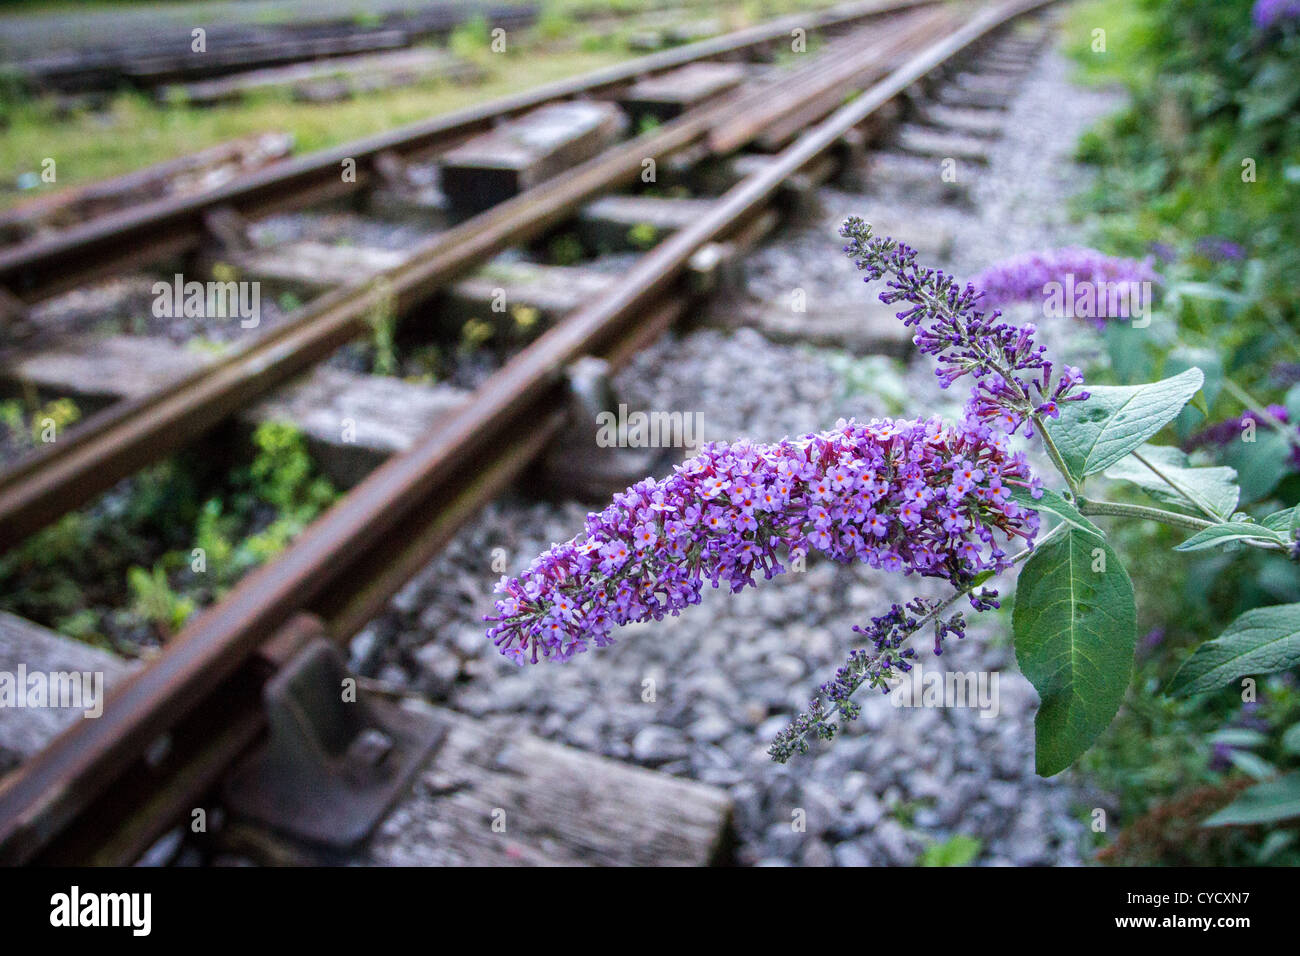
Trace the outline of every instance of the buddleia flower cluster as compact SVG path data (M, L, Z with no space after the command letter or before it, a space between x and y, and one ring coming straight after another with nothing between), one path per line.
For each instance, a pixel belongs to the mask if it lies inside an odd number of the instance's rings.
M1020 326L1002 321L998 309L986 312L977 307L982 294L970 282L964 286L942 271L917 265L917 251L891 238L874 236L869 225L856 216L844 222L840 235L849 240L844 252L866 273L865 281L885 280L885 290L878 296L883 303L907 305L897 315L905 324L916 329L913 339L919 351L936 356L939 383L943 389L969 374L974 380L967 416L980 421L996 421L1008 434L1021 430L1032 438L1034 420L1059 417L1060 402L1087 400L1088 393L1080 389L1084 379L1079 369L1064 365L1058 374L1046 354L1046 347L1035 343L1036 328L1031 324Z
M839 731L838 719L856 720L862 708L852 699L861 687L866 686L890 693L892 678L910 671L917 652L904 644L931 621L934 627L934 654L942 654L942 641L949 637L965 638L966 622L960 610L945 618L940 614L948 603L917 598L905 606L894 604L886 614L871 619L870 625L854 627L872 646L855 649L833 678L820 686L818 694L774 741L768 752L778 763L786 763L793 755L808 753L810 738L832 740ZM978 612L998 607L997 592L987 589L972 597L972 604Z
M926 420L841 421L830 431L775 443L710 443L663 481L648 478L620 494L601 512L588 515L584 535L546 550L520 577L502 578L488 636L506 656L521 664L562 660L611 642L613 628L630 622L662 619L700 601L704 582L736 592L786 570L786 563L815 550L839 562L859 561L890 572L926 575L964 584L984 572L997 573L1009 564L1004 544L1015 537L1031 543L1039 527L1038 514L1015 500L1013 488L1041 494L1023 453L1009 450L1008 436L972 418L956 425L933 418Z
M1241 244L1219 236L1209 236L1198 239L1195 246L1197 253L1215 262L1229 262L1240 261L1246 257L1246 250ZM1300 0L1292 0L1296 14L1300 14Z
M1184 447L1188 450L1213 446L1224 447L1241 439L1247 426L1270 420L1294 431L1290 447L1290 467L1300 472L1300 428L1291 424L1288 409L1282 404L1268 404L1263 414L1253 409L1248 409L1240 415L1215 423L1192 435L1184 442Z
M1300 20L1300 0L1257 0L1252 10L1252 20L1256 28L1260 30L1267 30L1277 26L1293 24Z
M867 423L840 420L832 430L774 443L710 443L661 482L650 477L619 494L602 512L589 514L584 534L547 550L519 577L502 577L488 635L501 653L520 664L562 660L611 643L616 626L664 618L700 601L705 583L736 592L782 573L814 551L840 562L858 561L885 571L942 578L955 590L946 601L914 600L856 629L866 641L771 748L778 761L806 750L808 737L834 737L838 718L853 719L860 711L851 698L864 685L888 690L889 678L910 668L915 652L904 642L932 624L938 654L945 638L966 633L962 614L943 615L964 594L977 612L997 606L996 591L975 589L1014 562L1004 546L1019 538L1031 549L1039 528L1038 512L1022 503L1043 493L1022 452L1010 448L1011 436L1057 414L1059 402L1086 400L1081 373L1066 365L1057 372L1029 326L1015 326L977 308L980 295L972 285L959 286L950 275L917 266L915 251L888 238L875 238L862 219L845 221L846 251L872 281L888 277L882 301L906 305L898 317L916 330L914 340L921 351L935 356L943 388L969 374L975 382L962 421L877 419Z
M1051 301L1053 285L1063 297L1064 313L1074 315L1075 289L1088 291L1090 307L1086 317L1098 328L1104 327L1108 320L1131 317L1129 304L1141 301L1149 284L1161 281L1151 261L1109 256L1089 248L1070 247L1062 249L1028 253L1010 258L985 270L972 279L972 284L983 293L982 305L1001 306L1016 302L1046 303Z

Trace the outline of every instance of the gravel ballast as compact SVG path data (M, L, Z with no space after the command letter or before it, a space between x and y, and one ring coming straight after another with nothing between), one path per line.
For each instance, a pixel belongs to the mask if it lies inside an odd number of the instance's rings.
M1088 855L1088 813L1106 802L1069 772L1045 781L1033 772L1033 722L1037 696L1015 667L1006 614L986 614L939 658L921 649L924 670L975 672L997 680L996 717L973 707L895 707L890 697L867 693L862 717L838 741L779 767L765 753L770 742L852 647L853 626L919 593L938 594L937 584L811 559L807 568L733 597L714 591L682 617L622 629L616 646L583 655L569 664L515 668L484 640L482 619L500 573L518 573L544 548L579 531L588 508L575 503L550 504L518 496L492 503L353 643L354 661L368 674L477 716L511 716L521 729L596 753L724 787L735 800L739 863L777 865L900 865L916 863L928 846L960 834L980 841L976 863L991 865L1077 865ZM873 297L841 250L837 224L853 213L920 247L927 261L964 276L1016 253L1079 243L1065 211L1082 173L1069 161L1073 143L1087 126L1118 104L1113 95L1081 90L1069 83L1070 65L1051 49L1038 58L1008 114L1005 137L992 144L990 164L969 188L969 203L940 206L882 182L867 193L822 188L819 212L776 235L745 262L744 295L713 302L704 321L642 353L615 381L629 409L699 412L704 438L770 440L832 426L839 417L954 415L966 392L940 393L928 358L859 360L836 350L773 341L735 321L746 305L787 301L795 287L805 290L812 322L818 309L870 308ZM1074 335L1060 328L1046 331L1049 341Z

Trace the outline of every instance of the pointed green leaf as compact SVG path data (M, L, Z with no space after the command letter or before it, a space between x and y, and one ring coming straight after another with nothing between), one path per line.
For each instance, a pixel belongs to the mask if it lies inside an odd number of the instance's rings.
M1158 382L1135 386L1098 386L1089 388L1090 397L1086 402L1062 402L1059 419L1048 423L1047 428L1072 474L1078 479L1104 470L1140 446L1173 420L1203 384L1203 376L1199 368L1192 368L1175 376Z
M1190 466L1187 455L1178 448L1146 444L1137 449L1133 455L1118 462L1105 471L1105 477L1133 482L1161 501L1188 507L1188 497L1218 518L1226 520L1235 512L1239 496L1234 469L1224 466ZM1139 455L1159 471L1159 475L1139 459Z
M1228 443L1222 451L1222 459L1237 470L1242 502L1253 502L1265 498L1283 478L1294 470L1292 459L1293 448L1287 438L1280 433L1272 430L1262 421L1257 421L1251 434L1253 441L1244 441L1244 435Z
M1262 746L1268 742L1268 737L1260 731L1248 728L1230 727L1211 734L1208 739L1213 744L1222 744L1233 747L1242 748L1250 748Z
M1175 547L1176 551L1194 551L1222 545L1233 541L1246 540L1258 540L1281 544L1285 543L1279 534L1260 524L1237 521L1218 524L1202 530Z
M1277 768L1264 759L1249 751L1233 749L1228 752L1228 759L1232 766L1257 780L1264 780L1277 775Z
M1242 825L1271 823L1300 816L1300 772L1292 772L1276 779L1257 784L1245 791L1226 807L1207 819L1202 826Z
M1132 584L1118 556L1094 534L1072 529L1059 539L1040 547L1026 564L1019 577L1013 617L1014 645L1021 670L1038 692L1041 703L1036 719L1036 762L1039 775L1051 776L1067 768L1089 747L1115 716L1130 681L1136 638L1136 612Z
M1284 399L1284 406L1287 411L1287 418L1289 422L1294 423L1300 422L1300 384L1296 384L1289 389Z
M1103 538L1105 533L1079 512L1075 506L1058 493L1049 489L1043 489L1040 498L1034 499L1028 490L1020 487L1012 487L1010 496L1024 507L1042 513L1046 512L1058 518L1073 528Z
M1201 645L1184 663L1172 680L1166 692L1171 695L1186 696L1214 691L1247 675L1274 673L1300 664L1300 603L1253 609L1242 614L1218 637Z
M1300 723L1295 723L1284 732L1281 742L1282 750L1289 754L1300 754Z
M1296 531L1300 529L1300 505L1274 513L1263 518L1260 523L1271 530L1276 532L1284 538L1289 540L1293 538Z

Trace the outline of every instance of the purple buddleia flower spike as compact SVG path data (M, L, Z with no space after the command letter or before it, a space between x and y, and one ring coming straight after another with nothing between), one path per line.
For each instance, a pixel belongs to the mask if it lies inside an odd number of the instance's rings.
M1215 423L1190 436L1184 443L1184 447L1188 450L1213 446L1223 447L1241 438L1248 426L1261 424L1270 418L1283 425L1295 428L1290 422L1287 409L1281 405L1274 404L1266 406L1267 416L1250 409L1238 416ZM1300 470L1300 448L1293 442L1290 451L1290 460L1292 468Z
M851 721L860 717L861 707L852 698L863 685L889 694L896 678L911 671L916 651L903 645L928 624L934 623L934 654L942 654L942 642L949 637L965 638L966 622L960 611L945 619L941 614L947 603L917 598L903 606L894 604L886 614L873 618L868 626L853 629L865 637L870 646L854 650L833 678L820 686L818 694L774 741L768 752L777 762L784 763L792 756L809 752L809 738L833 739L839 731L839 719ZM986 591L971 597L976 611L997 608L996 592Z
M1148 248L1151 256L1154 260L1166 265L1178 260L1178 252L1176 248L1168 243L1160 241L1153 241L1148 244Z
M1201 255L1215 262L1239 261L1246 257L1246 252L1243 246L1230 240L1216 236L1200 238L1195 245L1196 251Z
M1252 21L1257 29L1265 30L1291 22L1300 20L1300 0L1257 0L1252 11Z
M1078 369L1064 365L1057 376L1043 346L1035 344L1035 326L1018 326L1002 321L999 310L986 313L976 307L981 295L973 284L962 285L944 272L916 265L916 251L892 239L873 236L869 224L853 216L842 225L840 234L850 241L844 250L866 274L868 282L888 277L879 298L887 304L908 304L897 316L916 330L913 339L919 350L938 358L936 373L943 389L969 374L975 381L966 417L980 422L994 422L1010 434L1023 427L1026 435L1032 436L1034 419L1058 417L1060 402L1087 400L1088 392L1080 390L1084 378Z
M1039 527L1038 515L1012 498L1013 487L1041 493L1023 452L1011 452L1007 437L974 419L955 425L934 418L918 421L876 420L865 424L842 420L833 430L775 444L711 443L662 482L648 478L619 495L601 512L588 515L585 536L552 547L517 578L502 578L488 636L504 655L521 664L568 659L592 646L609 645L614 626L665 617L699 602L704 582L736 592L786 570L782 560L800 559L813 549L841 562L859 561L889 571L935 576L963 585L985 571L997 573L1010 563L1002 544L1017 537L1031 543Z
M1003 546L1016 537L1033 546L1040 518L1015 492L1041 497L1041 481L1031 472L1024 452L1010 449L1010 435L1058 414L1059 402L1086 400L1081 373L1065 365L1057 370L1034 339L1034 326L1014 326L976 308L980 294L940 272L916 266L916 252L891 240L873 238L864 222L851 218L843 228L849 251L870 280L888 276L882 301L907 305L898 315L914 332L921 351L937 356L943 388L969 374L975 382L963 421L878 419L867 423L840 420L832 430L775 443L710 443L661 482L649 477L620 494L601 512L588 515L584 535L551 547L516 578L502 577L488 635L502 654L520 664L567 660L580 652L612 643L614 627L678 614L700 600L705 582L736 592L801 563L811 550L841 562L859 561L887 571L943 578L957 592L946 601L915 600L855 629L867 640L773 746L770 754L779 761L806 749L808 736L833 737L839 718L853 719L859 712L851 697L864 684L887 690L889 678L909 670L917 652L902 645L920 629L933 625L936 654L948 638L966 633L961 613L941 614L964 595L977 612L998 607L997 593L977 586L1014 562Z
M1088 320L1101 329L1108 320L1133 317L1149 306L1151 286L1160 280L1149 259L1139 260L1108 256L1092 249L1072 247L1015 256L986 269L971 281L983 294L981 305L1002 306L1018 301L1041 305L1049 317L1075 317Z

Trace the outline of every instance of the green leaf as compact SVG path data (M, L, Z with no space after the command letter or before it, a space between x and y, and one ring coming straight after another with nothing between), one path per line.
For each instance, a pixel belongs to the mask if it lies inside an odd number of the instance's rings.
M1278 769L1259 756L1248 751L1232 749L1228 752L1228 761L1237 769L1257 780L1264 780L1276 775Z
M1069 767L1113 720L1130 681L1136 638L1136 611L1132 584L1118 556L1094 534L1072 529L1059 539L1040 547L1026 564L1019 577L1013 617L1016 656L1022 671L1038 692L1041 702L1036 719L1036 762L1038 774L1049 777Z
M1244 728L1226 728L1210 735L1209 741L1214 744L1222 744L1235 747L1251 748L1260 746L1268 742L1268 737L1260 731Z
M1276 60L1267 60L1254 74L1249 84L1237 93L1237 99L1241 107L1239 122L1242 128L1250 129L1292 113L1300 96L1300 88L1295 83L1292 68Z
M1262 865L1267 863L1281 852L1289 848L1295 843L1297 835L1294 831L1276 830L1267 834L1258 850L1255 862Z
M1184 663L1172 680L1166 692L1171 695L1186 696L1214 691L1247 675L1271 673L1300 665L1300 603L1252 609L1242 614L1220 636L1201 645Z
M1232 803L1207 819L1202 826L1218 826L1238 824L1260 824L1271 823L1300 816L1300 772L1292 772L1281 777L1258 784L1245 791Z
M1300 505L1285 509L1262 518L1260 523L1288 540L1292 539L1296 531L1300 529Z
M1103 334L1110 361L1112 373L1118 381L1125 383L1142 382L1156 374L1154 357L1149 335L1142 334L1153 330L1134 330L1126 322L1108 322Z
M1282 737L1281 744L1283 751L1289 754L1300 754L1300 721L1289 727Z
M974 860L982 847L982 841L977 838L962 834L956 834L944 841L932 843L923 853L920 863L922 867L962 867L970 865Z
M1284 399L1284 407L1286 408L1288 421L1292 423L1300 422L1300 384L1296 384L1289 389Z
M1056 492L1049 489L1043 489L1041 497L1035 500L1027 489L1015 485L1011 490L1011 497L1024 507L1041 513L1045 512L1054 515L1071 527L1098 537L1104 537L1104 533L1094 524L1081 514L1073 504Z
M1222 452L1222 459L1237 470L1242 502L1257 501L1267 496L1283 478L1292 472L1292 446L1286 437L1270 429L1264 422L1258 421L1254 441L1237 440L1229 443Z
M1183 552L1201 550L1239 540L1259 540L1277 543L1285 543L1278 533L1271 530L1261 524L1236 521L1217 524L1202 530L1175 547L1174 550Z
M1198 368L1194 368L1158 382L1135 386L1101 386L1089 388L1090 398L1085 402L1062 402L1059 419L1048 423L1047 428L1073 476L1081 478L1104 470L1135 450L1175 418L1204 382L1204 376Z
M1180 282L1172 289L1170 294L1182 298L1202 299L1217 302L1240 305L1245 303L1245 298L1241 293L1212 283L1202 282Z
M1200 369L1205 379L1201 388L1188 403L1194 411L1185 408L1177 418L1175 423L1180 440L1188 436L1198 423L1209 417L1209 410L1215 403L1221 390L1224 374L1223 361L1216 349L1193 347L1180 342L1164 364L1163 371L1165 375L1171 375L1195 367Z
M1159 500L1188 507L1188 496L1216 517L1227 520L1235 512L1239 496L1234 469L1223 466L1190 466L1187 455L1179 449L1167 446L1142 445L1133 456L1123 459L1105 471L1105 477L1134 482ZM1168 483L1135 456L1140 455L1156 468Z

